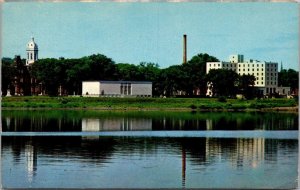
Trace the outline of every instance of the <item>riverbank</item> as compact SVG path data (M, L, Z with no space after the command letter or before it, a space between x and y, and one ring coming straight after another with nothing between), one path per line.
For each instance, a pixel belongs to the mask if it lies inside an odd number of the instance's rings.
M297 112L298 108L297 101L293 99L268 99L248 100L228 99L224 101L216 98L119 98L97 97L58 97L36 96L26 97L2 97L2 109L75 109L110 110L167 110L182 111L193 110L206 111L210 110L223 111L258 111L256 110L265 111L288 111Z

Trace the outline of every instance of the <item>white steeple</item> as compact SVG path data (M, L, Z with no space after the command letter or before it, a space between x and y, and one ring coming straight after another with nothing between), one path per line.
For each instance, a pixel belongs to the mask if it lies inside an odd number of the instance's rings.
M34 42L34 38L32 36L32 39L28 42L26 50L27 52L27 57L26 64L27 66L33 64L37 59L38 61L38 45Z

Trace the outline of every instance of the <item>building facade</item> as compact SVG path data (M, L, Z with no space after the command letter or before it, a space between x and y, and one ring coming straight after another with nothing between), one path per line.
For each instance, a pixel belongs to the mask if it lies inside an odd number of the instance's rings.
M42 92L41 86L34 77L31 76L31 68L32 64L38 60L38 47L36 43L34 42L34 38L32 38L27 44L26 49L27 53L27 57L26 61L22 61L21 56L17 55L14 60L14 67L16 72L14 78L14 80L11 87L9 87L10 89L10 94L19 96L38 95Z
M82 84L82 95L85 96L92 96L119 97L152 97L152 82L138 81L83 81Z
M253 60L252 59L245 61L243 55L230 55L229 62L206 62L206 74L212 69L225 69L234 71L240 75L251 75L255 76L256 80L254 86L258 92L258 94L265 95L273 94L278 92L278 78L278 63ZM213 95L211 90L208 88L206 95L211 96ZM289 91L286 86L285 88L286 95L288 95Z

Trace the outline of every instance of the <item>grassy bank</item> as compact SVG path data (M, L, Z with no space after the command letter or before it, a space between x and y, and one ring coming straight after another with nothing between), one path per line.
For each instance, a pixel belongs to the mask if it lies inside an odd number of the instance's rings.
M170 109L175 110L185 110L189 109L200 110L240 110L263 109L268 109L289 107L293 107L297 106L297 101L293 99L271 99L249 100L228 99L225 101L220 101L215 98L118 98L84 97L58 97L36 96L30 97L2 97L2 108L10 108L22 109L26 108L53 109L150 109L148 110L155 109L166 110Z

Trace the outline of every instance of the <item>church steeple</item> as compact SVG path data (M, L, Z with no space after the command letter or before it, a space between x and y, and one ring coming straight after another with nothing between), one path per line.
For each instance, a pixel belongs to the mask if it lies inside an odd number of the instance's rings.
M26 50L27 54L26 66L28 66L32 64L36 61L38 60L38 45L35 43L34 38L33 36L29 42L28 42Z
M281 60L281 64L280 73L283 69L283 65Z

